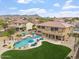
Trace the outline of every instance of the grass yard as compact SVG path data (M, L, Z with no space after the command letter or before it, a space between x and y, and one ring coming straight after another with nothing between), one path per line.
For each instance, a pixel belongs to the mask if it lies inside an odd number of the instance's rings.
M1 56L2 59L65 59L68 54L70 53L71 49L67 47L59 45L52 44L47 42L43 42L43 45L39 47L33 49L27 50L12 50L4 52Z

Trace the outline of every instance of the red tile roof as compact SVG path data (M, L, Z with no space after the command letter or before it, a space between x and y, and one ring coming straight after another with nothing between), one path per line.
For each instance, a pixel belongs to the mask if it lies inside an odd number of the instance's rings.
M20 24L24 23L27 23L29 21L20 19L18 20L13 20L13 23L22 23Z
M38 24L36 25L44 26L57 27L64 27L62 28L67 27L74 26L65 22L57 21L49 21L44 23Z

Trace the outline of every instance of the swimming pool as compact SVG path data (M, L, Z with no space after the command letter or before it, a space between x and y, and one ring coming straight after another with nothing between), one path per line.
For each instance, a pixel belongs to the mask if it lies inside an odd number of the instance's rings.
M20 41L15 43L14 46L15 48L19 48L29 45L29 43L37 42L36 41L36 39L40 39L42 37L38 35L35 36L31 37L29 37L25 38Z

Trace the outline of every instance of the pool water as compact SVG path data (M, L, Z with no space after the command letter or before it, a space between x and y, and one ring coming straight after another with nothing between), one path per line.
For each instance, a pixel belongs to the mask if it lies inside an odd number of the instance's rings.
M40 39L41 37L38 35L37 35L33 37L28 37L23 39L20 41L15 43L14 46L16 48L20 48L26 46L30 43L36 42L35 41L36 39Z

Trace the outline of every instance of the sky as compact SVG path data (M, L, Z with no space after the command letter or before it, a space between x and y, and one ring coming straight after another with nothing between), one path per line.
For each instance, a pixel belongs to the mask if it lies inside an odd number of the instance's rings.
M38 14L39 16L46 17L55 17L53 16L58 17L79 17L79 0L0 0L0 15L31 15Z

